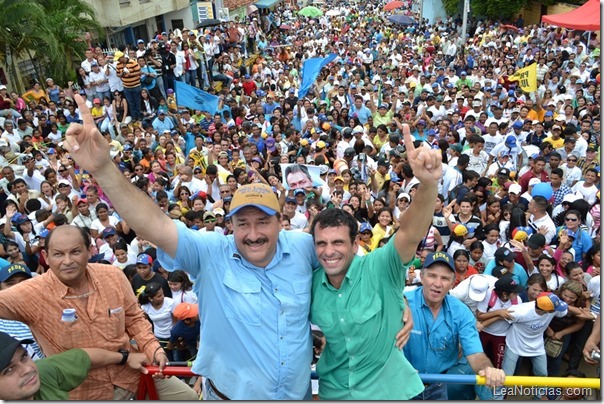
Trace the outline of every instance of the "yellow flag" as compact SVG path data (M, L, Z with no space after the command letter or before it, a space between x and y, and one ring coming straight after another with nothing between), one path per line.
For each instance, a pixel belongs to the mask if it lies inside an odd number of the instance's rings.
M517 81L522 90L526 92L530 92L537 91L537 72L536 68L538 64L534 63L529 66L525 68L519 70L513 75L508 78L509 81Z

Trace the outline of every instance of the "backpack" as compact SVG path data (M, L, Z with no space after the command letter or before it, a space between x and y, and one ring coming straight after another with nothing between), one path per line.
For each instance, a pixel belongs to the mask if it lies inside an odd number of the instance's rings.
M487 312L493 307L497 301L498 297L496 293L493 288L493 292L490 297L488 305ZM511 300L512 305L516 305L518 304L518 300L517 296L512 299Z
M453 188L451 190L449 193L449 199L448 197L449 202L456 198L460 190L465 186L463 182L457 185ZM459 203L459 201L456 202Z

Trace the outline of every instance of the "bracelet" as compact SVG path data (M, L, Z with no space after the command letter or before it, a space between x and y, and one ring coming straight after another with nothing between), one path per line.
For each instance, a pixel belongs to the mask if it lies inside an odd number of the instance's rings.
M167 359L167 355L166 353L160 345L155 351L153 355L153 359L154 363L158 363L160 362L156 360L156 356L159 350L162 350L162 352L166 357Z

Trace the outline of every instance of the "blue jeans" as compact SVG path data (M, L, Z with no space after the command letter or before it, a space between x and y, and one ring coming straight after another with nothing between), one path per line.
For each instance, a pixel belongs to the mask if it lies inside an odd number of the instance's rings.
M511 351L507 346L504 356L502 368L506 375L510 376L515 374L516 365L520 357L520 356ZM547 376L547 362L546 355L544 354L534 357L530 357L532 364L533 368L533 372L535 376ZM498 386L495 390L494 399L497 400L503 400L503 388Z
M143 117L140 109L141 95L142 87L139 85L133 88L128 88L124 87L124 95L126 99L128 104L129 114L133 120L142 120Z
M425 400L423 401L432 400L448 400L447 385L444 383L432 383L425 387L424 391L411 399L414 400Z
M197 87L197 69L193 70L187 70L185 74L185 82L190 85L196 87Z

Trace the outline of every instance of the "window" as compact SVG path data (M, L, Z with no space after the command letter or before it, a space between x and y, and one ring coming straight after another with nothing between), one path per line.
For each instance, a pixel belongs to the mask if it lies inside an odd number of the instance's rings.
M197 3L198 13L198 21L201 21L205 19L210 19L214 18L213 8L212 7L212 3L210 2L199 2Z
M171 20L172 31L178 29L182 31L182 30L184 27L184 21L181 19L173 19L175 20Z

